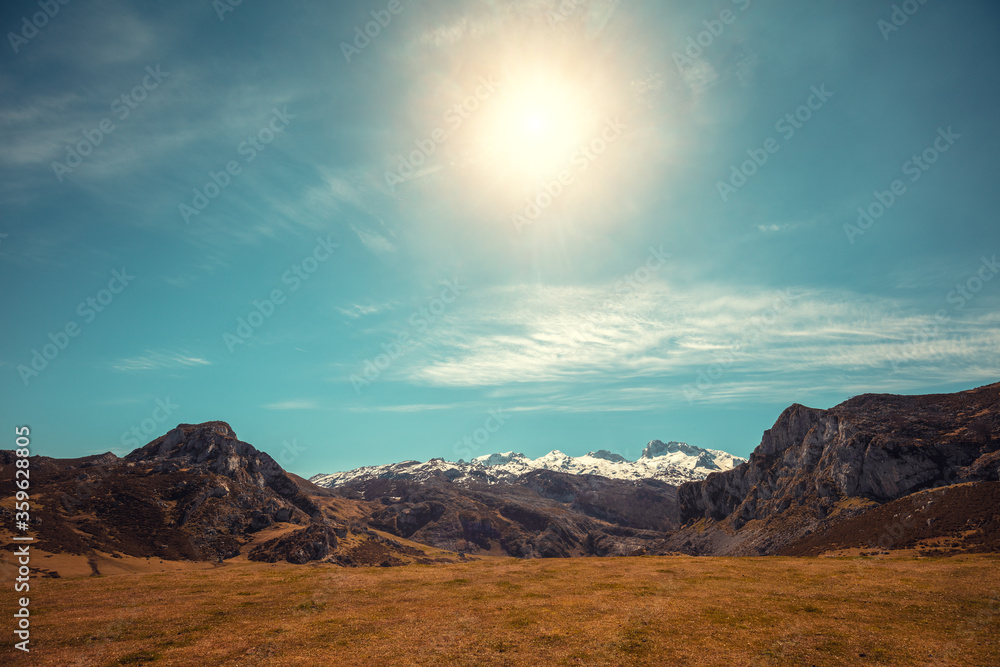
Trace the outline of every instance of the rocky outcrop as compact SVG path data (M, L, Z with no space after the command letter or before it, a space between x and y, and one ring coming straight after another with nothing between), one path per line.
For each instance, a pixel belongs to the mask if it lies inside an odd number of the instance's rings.
M334 530L327 526L315 525L268 541L251 549L248 555L249 560L273 563L282 560L295 564L302 564L307 562L326 559L337 546L337 537Z
M395 504L374 513L369 521L372 526L400 536L408 538L432 521L440 519L447 509L441 502L431 501L405 505Z
M162 462L167 461L221 475L241 483L270 488L282 497L291 498L299 494L299 489L280 466L269 455L238 439L234 431L226 422L214 421L195 425L189 424L180 424L169 432L126 456L125 460L133 462Z
M225 477L243 486L262 492L264 496L277 495L254 503L256 512L266 511L268 518L255 517L253 524L256 530L269 525L271 521L291 521L302 523L318 513L317 507L272 457L238 438L227 422L215 421L195 425L182 424L125 457L125 461L133 463L154 463L158 471L191 470Z
M784 411L746 462L729 471L712 474L703 481L684 484L678 490L681 522L687 526L670 541L675 548L697 553L740 554L771 553L819 528L834 515L843 515L842 499L859 498L882 504L921 490L963 482L996 480L1000 461L1000 384L955 394L918 396L861 395L826 411L794 405Z

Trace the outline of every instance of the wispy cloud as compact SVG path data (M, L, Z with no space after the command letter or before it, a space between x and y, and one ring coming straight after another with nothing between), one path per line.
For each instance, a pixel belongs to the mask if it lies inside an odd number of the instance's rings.
M348 408L348 411L361 413L378 412L407 413L415 413L428 411L445 410L461 407L465 404L414 404L392 405L370 406L357 406Z
M706 91L714 85L720 77L715 68L703 59L695 59L680 71L680 77L683 83L689 87L692 96L696 101L702 97Z
M357 234L363 245L376 254L382 254L396 251L395 245L379 233L352 227L353 231Z
M779 224L770 224L757 224L757 230L763 233L777 233L791 230L797 227L797 225L793 223Z
M904 303L833 291L803 291L781 295L765 290L736 293L716 287L680 288L657 282L627 297L607 299L607 291L588 288L519 287L496 290L451 321L429 346L426 355L400 361L400 373L412 383L443 387L482 388L551 383L549 396L539 396L539 404L568 405L561 395L580 405L594 382L593 405L648 405L681 397L683 385L696 382L700 373L719 365L724 372L712 384L712 400L739 400L751 396L789 396L806 390L804 378L827 377L821 388L867 384L876 390L918 387L926 382L1000 376L1000 333L996 316L968 314L942 328L932 315L909 311ZM637 402L636 388L651 390ZM923 342L924 332L937 332Z
M110 407L117 407L137 404L145 402L145 399L135 396L129 396L127 397L122 397L100 401L96 403L96 405Z
M185 368L210 365L211 362L203 358L192 356L184 352L170 351L147 351L144 355L122 359L113 363L112 368L119 371L127 372Z
M292 399L263 405L262 408L270 410L312 410L319 409L319 405L315 400L307 399Z
M337 307L337 310L343 314L353 319L357 319L369 315L375 314L389 310L395 306L395 302L388 302L380 304L368 304L370 305L355 304L347 308L343 308Z

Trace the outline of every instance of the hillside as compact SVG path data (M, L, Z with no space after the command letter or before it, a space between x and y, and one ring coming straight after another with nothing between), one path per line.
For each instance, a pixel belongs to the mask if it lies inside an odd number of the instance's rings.
M574 475L538 469L505 483L458 485L443 476L421 480L377 478L352 482L337 487L332 491L347 498L379 502L380 509L372 514L368 523L373 527L435 547L462 552L523 557L563 557L581 555L629 555L661 550L668 533L678 526L676 487L654 480L626 481L588 475Z
M39 456L31 457L32 487L32 534L38 539L33 548L50 554L109 555L113 557L220 562L235 558L272 562L328 561L346 565L402 564L426 558L423 551L374 533L364 520L370 510L365 505L332 496L328 491L284 472L270 456L239 440L228 424L216 421L195 425L183 424L121 459L112 454L74 459L55 459ZM0 497L7 499L0 508L4 529L13 524L13 452L1 451Z
M744 555L819 552L846 542L878 545L886 530L892 530L892 545L913 543L918 533L924 540L939 534L995 550L997 480L1000 464L1000 383L952 394L909 396L877 394L858 396L826 411L794 405L785 410L751 455L749 461L729 471L709 475L705 480L682 485L678 492L682 529L668 542L672 548L692 553ZM928 530L887 526L872 515L880 506L929 489L941 489L932 499L946 513L922 516ZM897 524L917 520L912 510L900 516L898 510L891 515ZM972 507L958 501L965 493L980 499Z

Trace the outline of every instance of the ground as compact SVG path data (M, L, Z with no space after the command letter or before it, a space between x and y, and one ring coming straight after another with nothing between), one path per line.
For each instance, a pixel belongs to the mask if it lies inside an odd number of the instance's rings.
M929 558L880 556L832 558L698 558L683 556L522 560L507 558L399 567L354 568L241 562L203 569L179 569L153 562L123 574L42 578L32 582L32 654L15 651L5 636L0 652L0 664L13 665L509 665L1000 665L1000 557L987 555Z

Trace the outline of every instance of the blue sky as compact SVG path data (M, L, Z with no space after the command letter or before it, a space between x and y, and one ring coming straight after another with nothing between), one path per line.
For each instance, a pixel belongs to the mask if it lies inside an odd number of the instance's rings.
M0 13L4 39L0 81L0 263L2 423L32 425L36 452L56 456L131 450L181 422L227 420L239 435L302 475L397 461L517 450L534 457L556 448L575 456L602 447L635 459L649 439L681 440L746 456L785 406L795 402L826 408L862 392L921 393L964 389L1000 380L998 191L1000 7L990 2L888 2L463 2L425 1L330 3L74 2L44 14L37 2L9 2Z

